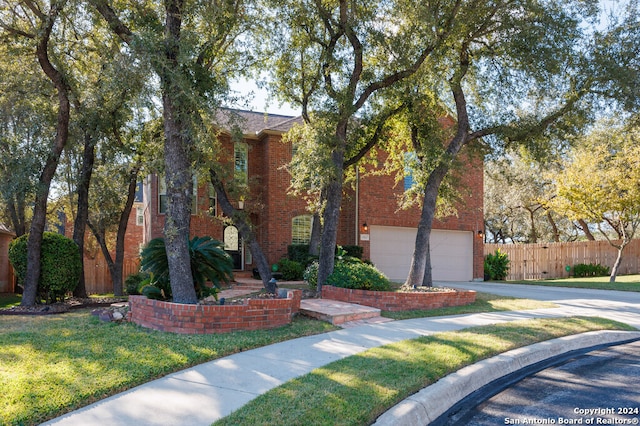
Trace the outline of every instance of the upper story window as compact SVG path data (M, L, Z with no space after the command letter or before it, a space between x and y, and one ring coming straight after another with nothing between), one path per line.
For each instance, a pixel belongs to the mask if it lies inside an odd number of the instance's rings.
M135 195L134 202L139 203L143 203L144 201L143 181L139 181L136 185L136 190Z
M144 211L142 207L136 207L136 225L140 226L144 225Z
M168 206L167 191L167 186L166 181L164 176L158 176L158 212L161 214L166 214ZM197 214L198 191L197 177L193 175L192 199L191 214Z
M234 177L239 183L247 185L248 181L248 145L245 143L234 143Z
M312 215L300 215L302 216L297 216L292 219L292 244L307 244L310 242L312 225Z
M417 156L415 152L408 152L404 154L404 191L408 191L414 184L413 168L415 165L417 160Z

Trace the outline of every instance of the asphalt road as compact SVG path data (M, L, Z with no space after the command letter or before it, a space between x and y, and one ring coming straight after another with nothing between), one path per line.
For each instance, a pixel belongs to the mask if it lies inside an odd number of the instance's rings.
M598 424L621 424L636 425L640 420L640 341L630 344L607 348L576 357L556 367L549 368L524 379L480 404L464 416L453 419L449 424L476 426L526 424L577 424L581 425Z
M560 365L543 370L522 380L501 392L495 388L486 391L491 394L499 393L449 421L450 425L508 425L531 424L578 425L601 424L640 424L640 341L630 344L607 348L581 355L564 362ZM640 293L485 283L456 283L456 287L470 289L508 296L529 298L554 302L570 314L598 316L621 321L640 329Z

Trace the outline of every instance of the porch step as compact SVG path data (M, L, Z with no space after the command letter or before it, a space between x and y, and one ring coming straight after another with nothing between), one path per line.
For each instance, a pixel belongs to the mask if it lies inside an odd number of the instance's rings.
M253 276L252 271L234 271L233 274L235 279L242 278L240 279L249 278L253 278Z
M380 309L349 303L327 299L303 299L301 302L300 312L308 316L328 322L334 325L343 325L348 323L354 325L363 325L353 322L358 321L372 320L374 317L380 322L385 322L386 319L380 317Z
M233 286L249 288L264 288L263 284L261 280L257 280L250 277L241 277L235 276L234 279Z

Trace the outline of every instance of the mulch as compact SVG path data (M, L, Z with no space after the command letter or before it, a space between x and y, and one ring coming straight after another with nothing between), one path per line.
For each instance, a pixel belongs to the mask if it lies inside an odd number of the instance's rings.
M110 306L112 303L124 302L128 300L125 298L117 298L71 298L67 299L63 302L45 305L40 304L33 306L15 306L8 308L4 308L0 309L0 315L46 315L59 314L82 308L93 308Z

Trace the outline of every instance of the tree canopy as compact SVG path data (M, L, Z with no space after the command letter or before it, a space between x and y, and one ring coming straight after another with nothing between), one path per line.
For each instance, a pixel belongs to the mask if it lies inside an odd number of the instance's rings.
M30 283L37 282L39 251L50 191L63 150L67 150L72 188L77 197L77 224L89 219L89 202L114 198L90 183L95 156L99 175L112 166L138 170L136 145L141 129L151 122L154 129L162 127L161 161L150 165L166 176L168 207L164 229L171 284L176 302L195 303L188 251L193 175L209 174L221 195L225 192L217 162L224 163L216 144L216 110L230 99L229 80L241 75L268 73L275 96L300 107L305 122L286 137L298 146L291 167L296 192L308 197L313 211L323 216L318 284L320 288L333 268L338 219L344 187L355 168L374 158L373 147L384 146L396 161L394 172L399 174L407 159L413 168L417 183L404 198L423 204L414 259L408 283L431 283L428 242L437 203L463 189L450 175L462 153L471 157L470 146L497 156L516 152L523 146L533 159L559 157L598 113L616 111L625 119L637 118L640 81L640 26L637 0L628 1L623 12L611 16L607 27L595 27L601 13L598 0L430 0L424 1L304 0L292 2L282 0L166 1L161 3L101 0L7 0L0 7L0 157L0 193L14 227L21 232L30 226L28 285L24 304L34 299ZM544 197L550 178L529 182L530 195L520 190L522 208L530 212L528 240L536 240L540 234L540 216L544 211L555 238L559 238L558 219L538 198ZM538 173L529 161L522 171L503 169L502 174L526 189L525 172ZM628 228L609 225L619 233ZM579 220L596 220L585 213ZM28 210L34 204L31 224ZM617 156L606 161L615 165ZM110 224L116 223L113 209Z
M632 129L614 125L610 125L593 130L581 146L577 147L566 161L564 169L555 177L557 189L556 196L548 203L553 209L566 215L573 219L584 219L595 225L601 233L618 251L618 257L611 271L611 282L615 280L624 249L635 236L640 223L640 133L636 127Z

